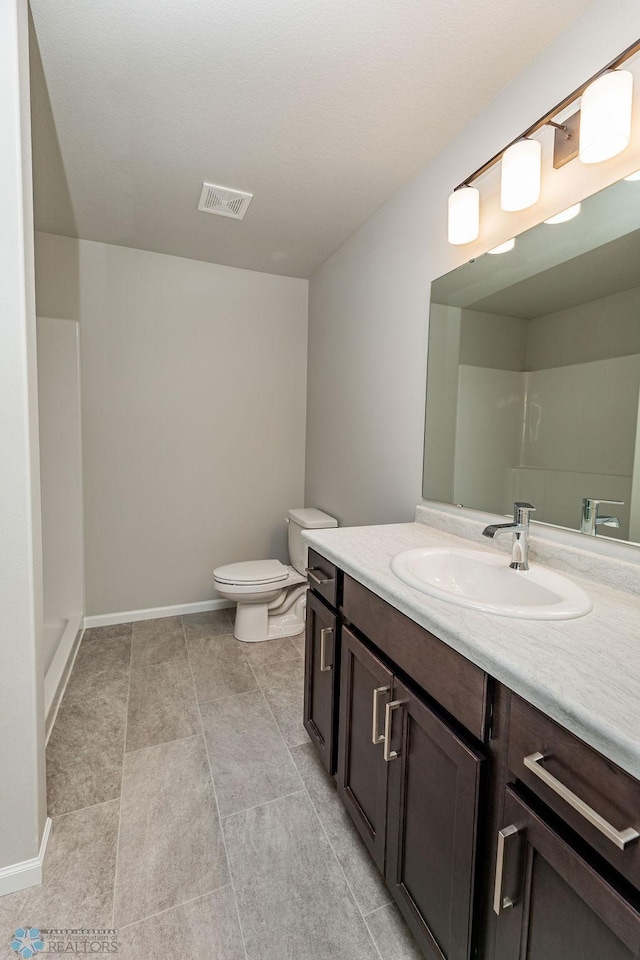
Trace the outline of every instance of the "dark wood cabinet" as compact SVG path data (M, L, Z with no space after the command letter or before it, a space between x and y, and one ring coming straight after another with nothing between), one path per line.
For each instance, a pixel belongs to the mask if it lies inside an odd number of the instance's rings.
M320 555L312 552L306 635L305 725L327 769L336 775L338 793L427 960L640 960L640 782L501 684Z
M463 742L445 721L396 679L393 685L393 700L387 709L390 715L386 730L389 740L386 880L404 916L426 955L449 960L468 960L472 947L472 914L477 843L480 782L483 759L479 753Z
M339 679L339 642L337 617L310 590L308 594L305 635L305 679L304 702L304 726L315 745L326 768L330 774L335 772L337 738L337 699Z
M383 732L381 728L386 705L391 700L392 684L392 672L347 628L343 626L340 696L339 745L337 780L339 794L380 870L384 870L386 824L388 763L383 758Z
M601 872L565 839L537 812L512 789L507 787L504 808L502 850L499 850L494 908L497 913L495 960L637 960L640 956L640 914L634 904Z

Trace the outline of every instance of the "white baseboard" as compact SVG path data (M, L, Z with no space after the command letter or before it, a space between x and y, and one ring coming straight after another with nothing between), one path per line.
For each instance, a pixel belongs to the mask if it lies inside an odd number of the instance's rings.
M84 628L114 625L150 619L157 619L167 617L190 614L234 607L235 603L222 599L217 599L206 601L196 602L169 606L90 616L84 618Z
M38 855L33 859L20 862L0 869L0 896L14 893L29 887L42 883L42 869L52 823L51 819L47 817Z
M44 694L47 740L53 725L58 707L65 689L81 639L83 617L81 613L69 618L53 658L45 676L44 685Z

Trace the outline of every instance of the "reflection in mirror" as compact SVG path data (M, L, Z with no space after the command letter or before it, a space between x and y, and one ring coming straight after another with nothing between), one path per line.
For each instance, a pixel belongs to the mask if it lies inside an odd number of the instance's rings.
M529 501L537 506L535 520L626 540L640 542L640 182L621 182L584 201L578 216L564 223L539 225L516 238L515 249L498 256L483 256L434 281L431 294L423 497L499 514L511 514L513 501ZM601 499L597 526L592 511L587 524L583 515L584 498Z

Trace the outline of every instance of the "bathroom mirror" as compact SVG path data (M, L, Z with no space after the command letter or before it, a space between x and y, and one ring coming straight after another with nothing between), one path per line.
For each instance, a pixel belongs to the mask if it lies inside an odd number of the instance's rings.
M640 543L640 181L622 181L585 200L575 218L558 224L543 223L516 237L514 249L502 254L485 254L433 282L431 291L423 497L499 514L510 514L514 500L529 501L536 506L535 520L580 530L583 497L625 503L599 506L600 513L620 526L598 525L597 534Z

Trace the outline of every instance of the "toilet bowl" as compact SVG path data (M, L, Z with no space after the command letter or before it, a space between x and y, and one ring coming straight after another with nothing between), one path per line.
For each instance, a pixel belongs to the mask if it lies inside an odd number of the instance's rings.
M304 629L307 590L306 569L308 549L301 536L302 530L337 527L337 520L314 508L298 508L290 510L287 517L289 554L292 565L288 566L274 559L233 563L214 569L214 584L219 597L237 603L234 627L234 637L245 642L256 642L296 635Z

